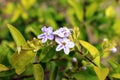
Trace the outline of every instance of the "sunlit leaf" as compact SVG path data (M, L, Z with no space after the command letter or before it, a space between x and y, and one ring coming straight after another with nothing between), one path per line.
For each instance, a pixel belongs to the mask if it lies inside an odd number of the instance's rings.
M35 4L36 0L28 0L30 1L26 0L21 0L21 2L25 9L28 9Z
M107 68L99 68L95 66L94 65L94 70L96 73L99 79L100 80L105 80L105 79L107 76L109 72L109 69Z
M117 19L112 27L114 29L115 33L118 33L116 34L120 35L120 19Z
M94 46L87 42L82 40L80 40L80 44L89 51L90 55L94 58L95 58L93 61L96 65L100 67L100 61L99 50L98 52L97 48L94 47Z
M88 18L92 16L93 16L93 15L96 11L98 7L98 5L95 1L94 3L91 3L88 7L87 5L86 12L86 17Z
M100 67L100 56L99 56L95 57L96 58L92 61L99 67Z
M9 68L2 64L0 64L0 72L3 71L5 71L9 69Z
M68 0L68 3L72 6L74 11L75 11L76 15L81 22L83 19L83 9L81 5L79 4L74 0Z
M35 80L44 80L44 71L41 65L39 64L34 64L33 67Z
M97 56L99 56L99 50L98 52L97 48L94 47L94 46L87 42L82 40L80 40L80 44L89 51L92 57L95 58Z
M14 27L11 25L9 24L7 25L9 29L11 34L17 45L17 46L21 46L26 44L26 42L24 38L20 32Z
M120 79L120 73L114 73L116 74L112 74L111 77L115 78Z
M25 71L25 68L17 68L16 67L15 72L19 75Z
M25 67L26 66L30 63L32 63L32 61L35 57L36 54L32 51L21 51L20 54L16 53L13 54L10 59L10 62L14 68L15 68L17 73L20 74L26 69L24 69Z
M10 2L9 2L6 7L2 9L4 13L8 14L12 14L15 6L14 3Z
M22 7L18 4L16 8L14 10L12 15L11 22L15 22L20 16L22 12Z
M109 6L106 10L105 13L106 17L114 17L116 14L115 10L113 6Z
M23 19L27 20L28 18L28 16L27 12L24 11L24 13L23 11L21 15Z

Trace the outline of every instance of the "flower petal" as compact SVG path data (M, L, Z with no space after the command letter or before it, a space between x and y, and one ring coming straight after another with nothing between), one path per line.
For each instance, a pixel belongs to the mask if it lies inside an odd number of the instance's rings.
M63 39L59 37L55 37L55 41L59 44L61 44L63 40Z
M69 48L72 48L76 45L72 42L68 42L67 45Z
M42 34L37 37L39 39L46 37L45 36L45 34Z
M47 30L48 33L52 33L52 27L48 27Z
M64 35L61 29L60 27L60 29L53 32L53 34L54 34L60 37L64 37Z
M62 50L64 46L61 44L59 44L56 49L56 51L58 51Z
M46 37L50 40L53 40L54 39L54 35L52 34L51 34Z
M47 32L47 29L45 25L41 30L43 31L41 32Z
M69 52L69 48L66 46L64 46L64 50L65 54L67 54L68 56Z
M42 43L45 43L47 41L47 37L45 36L46 37L42 38Z

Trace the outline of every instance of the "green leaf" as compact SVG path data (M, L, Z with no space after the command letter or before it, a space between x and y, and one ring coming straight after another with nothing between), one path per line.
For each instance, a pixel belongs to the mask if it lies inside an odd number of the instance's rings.
M95 57L94 61L96 65L100 67L100 59L99 52L96 47L95 47L89 43L85 41L81 40L80 39L80 44L89 51L90 54L94 59Z
M5 6L7 7L2 8L2 11L6 14L12 14L15 6L14 3L10 2Z
M0 72L8 70L9 68L2 64L0 64Z
M97 48L94 47L94 46L87 42L82 40L80 40L80 44L89 51L92 57L94 58L99 55L99 50L98 52Z
M23 10L22 9L21 5L19 3L14 10L12 14L13 14L11 20L11 22L15 22L20 16Z
M88 68L88 66L86 70L83 70L79 72L74 73L73 76L76 80L98 80L98 78L93 69L94 68Z
M44 80L44 71L41 65L39 64L34 64L33 67L35 80Z
M119 68L119 64L116 63L117 63L111 60L108 61L109 65L112 67L113 70L116 71L116 69L118 69ZM117 71L118 71L118 70Z
M52 28L55 29L57 28L57 24L54 18L52 17L53 13L51 12L51 8L48 8L45 12L44 10L44 14L43 12L45 18L45 22L50 25L52 25Z
M23 68L17 68L16 67L15 72L19 75L25 71L25 67Z
M114 30L116 34L120 35L120 19L117 19L112 27Z
M25 68L28 64L32 62L32 61L35 57L36 54L32 51L21 51L20 54L16 53L11 56L10 61L10 62L15 69L17 74L21 74L25 69Z
M67 15L70 17L68 17L70 22L72 25L72 26L76 27L77 25L76 21L74 17L74 12L72 8L68 8L67 11Z
M107 68L99 68L95 66L94 65L94 70L96 73L99 79L100 80L105 80L105 79L107 76L109 72L109 69Z
M15 74L15 71L13 70L6 70L8 71L4 71L0 72L0 80L1 78L2 77L10 77L10 76Z
M116 16L116 12L114 7L110 5L110 7L109 5L107 9L106 7L105 16L109 18L110 17L115 17Z
M93 61L99 68L100 66L100 56L97 56Z
M9 65L9 56L13 54L14 51L13 50L10 46L14 44L11 44L10 42L3 40L0 45L0 62L1 64L5 64L6 66Z
M68 3L73 7L73 11L74 10L76 15L80 21L83 21L83 7L74 0L68 0Z
M42 52L41 52L39 57L39 61L43 61L41 60L45 58L47 53L48 53L50 49L47 45L47 47L43 47Z
M115 78L120 79L120 73L114 73L116 74L112 74L111 77Z
M52 59L56 52L55 47L54 47L50 48L50 49L46 54L46 55L42 60L42 62L47 62L51 59Z
M56 80L57 72L58 68L54 62L51 62L50 65L50 79L48 80Z
M21 0L21 2L25 9L28 9L33 6L36 2L36 0L28 0L30 1L26 0Z
M9 29L11 34L17 45L17 46L21 46L26 44L26 42L24 38L20 32L13 26L9 24L7 25Z
M35 24L31 24L27 26L25 30L25 32L29 34L31 32L37 36L40 34L40 30L38 26Z
M117 63L111 60L108 61L108 62L112 69L112 71L110 75L111 77L120 79L120 67L119 63Z
M87 7L86 12L86 16L87 18L92 17L97 9L99 4L95 2L91 4Z

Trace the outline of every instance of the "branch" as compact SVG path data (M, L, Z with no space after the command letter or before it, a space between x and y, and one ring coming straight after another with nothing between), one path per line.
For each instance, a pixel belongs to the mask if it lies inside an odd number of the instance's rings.
M85 58L86 59L90 62L95 66L97 66L91 59L86 56L84 56ZM84 54L82 52L78 50L77 52L82 55Z

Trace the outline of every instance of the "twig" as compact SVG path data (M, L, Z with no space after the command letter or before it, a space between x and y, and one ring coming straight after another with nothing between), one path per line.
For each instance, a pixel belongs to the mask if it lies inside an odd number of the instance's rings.
M84 56L85 58L95 66L97 66L93 61L86 56ZM80 51L76 51L79 53L82 55L84 54Z
M13 80L21 80L25 78L30 78L34 76L32 75L27 75L25 76L18 77L20 76L18 76L12 79Z

